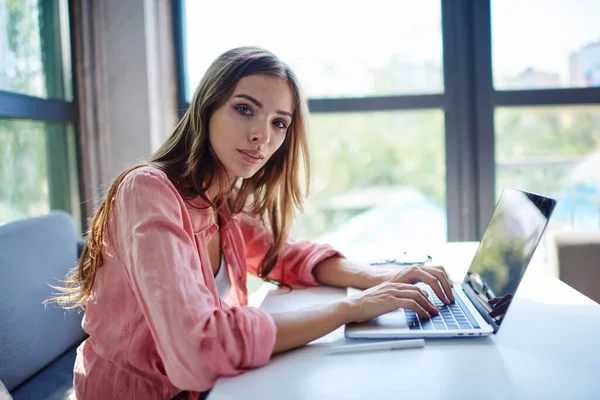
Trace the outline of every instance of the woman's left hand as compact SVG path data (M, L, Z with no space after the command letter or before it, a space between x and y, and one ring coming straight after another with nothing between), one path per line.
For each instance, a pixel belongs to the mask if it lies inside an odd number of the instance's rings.
M437 296L443 303L448 304L453 303L455 300L451 289L453 285L450 280L449 276L443 266L429 266L418 264L403 268L393 265L387 266L384 278L387 281L401 283L410 283L423 282L429 285L433 290Z
M418 264L410 266L400 266L396 264L385 264L375 265L355 264L342 257L330 257L321 262L312 270L317 281L325 285L340 287L352 287L360 289L367 289L386 282L390 282L410 284L418 282L424 282L432 288L439 299L447 305L455 301L451 291L452 284L447 273L443 267Z

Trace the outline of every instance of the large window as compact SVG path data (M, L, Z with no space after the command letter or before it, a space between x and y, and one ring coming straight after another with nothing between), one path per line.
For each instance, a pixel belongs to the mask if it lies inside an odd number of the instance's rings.
M67 0L0 0L0 182L0 224L15 220L44 214L56 208L71 212L76 219L80 219L79 193L78 186L75 123L76 117L73 95L69 17Z
M600 3L594 0L480 0L374 1L355 4L333 1L308 1L285 7L285 3L261 0L246 8L243 3L180 1L175 2L178 15L176 30L179 51L181 108L186 107L193 91L211 61L223 51L240 45L259 45L271 50L292 66L306 89L311 113L310 142L314 177L311 197L297 228L298 235L336 241L349 246L370 241L395 245L442 240L478 240L486 227L495 202L505 186L553 195L560 201L552 224L555 229L600 229L600 181L594 171L600 171Z

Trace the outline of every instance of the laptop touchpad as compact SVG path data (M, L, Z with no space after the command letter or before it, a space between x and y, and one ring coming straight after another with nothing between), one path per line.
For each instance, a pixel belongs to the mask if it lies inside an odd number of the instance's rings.
M398 309L388 313L375 318L366 322L358 324L351 324L363 327L381 327L397 329L401 329L403 328L408 329L408 324L403 309ZM361 292L362 290L354 288L347 288L347 296L351 296Z
M363 326L373 326L398 329L399 328L408 328L407 321L403 310L401 309L396 310L380 316L361 324Z

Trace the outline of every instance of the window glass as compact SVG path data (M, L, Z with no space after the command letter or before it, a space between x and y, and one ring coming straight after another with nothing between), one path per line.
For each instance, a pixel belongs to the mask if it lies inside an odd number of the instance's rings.
M298 222L298 236L316 239L334 244L341 248L359 244L368 244L388 245L397 248L409 243L444 242L447 236L445 169L444 114L441 110L421 110L416 111L316 114L311 115L309 144L312 163L312 193Z
M596 0L492 0L491 5L492 28L493 80L496 89L507 90L600 86L600 1Z
M48 1L28 0L0 0L0 90L14 92L44 98L55 98L72 101L72 90L71 53L67 0Z
M558 229L594 230L600 227L600 106L539 107L522 107L500 108L495 110L496 142L496 196L498 197L504 187L511 187L540 193L555 198L558 202L550 223L551 227Z
M312 98L353 97L380 95L440 93L444 91L442 61L441 14L440 0L400 0L396 1L376 0L360 3L337 0L320 1L308 0L296 3L288 3L275 0L261 0L251 4L235 0L226 2L210 1L185 1L186 62L188 83L186 97L188 101L209 65L218 55L231 48L249 45L261 46L273 52L292 67L297 74L308 96Z
M26 120L0 119L0 188L0 224L16 220L45 214L54 209L68 210L77 221L80 215L77 182L77 165L75 157L75 143L73 126Z

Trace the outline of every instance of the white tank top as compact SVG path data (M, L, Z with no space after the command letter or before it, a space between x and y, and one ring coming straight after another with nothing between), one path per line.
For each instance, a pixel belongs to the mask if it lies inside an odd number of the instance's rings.
M224 299L227 295L231 287L230 279L228 274L223 253L221 253L221 258L220 262L219 269L215 277L216 284L219 296Z

